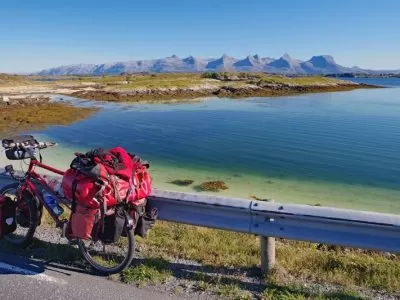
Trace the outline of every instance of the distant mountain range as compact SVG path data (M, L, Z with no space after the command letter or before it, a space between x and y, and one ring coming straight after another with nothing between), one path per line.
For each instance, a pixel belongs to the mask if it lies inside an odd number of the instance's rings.
M388 73L399 73L400 70L394 71L385 71L369 70L356 67L345 67L336 63L333 57L329 55L314 56L308 60L304 61L292 58L289 54L285 53L282 57L278 58L262 57L258 55L250 55L242 59L231 57L225 54L218 58L202 58L190 56L185 58L180 58L175 55L161 59L143 60L120 62L105 64L80 64L57 67L40 71L35 74L44 75L96 75L147 72L164 73L173 72L201 72L210 71L214 72L227 71L264 72L270 73L287 74L333 74L356 73L372 74L385 72Z

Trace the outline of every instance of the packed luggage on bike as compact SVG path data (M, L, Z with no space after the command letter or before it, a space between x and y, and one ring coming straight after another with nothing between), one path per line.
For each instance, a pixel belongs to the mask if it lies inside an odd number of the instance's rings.
M24 246L29 245L37 227L41 224L43 209L46 209L54 220L57 227L61 229L62 236L67 238L71 244L76 244L87 262L98 272L106 275L120 272L131 263L134 255L135 235L145 237L156 221L158 213L157 208L148 206L147 199L152 189L152 181L149 171L149 163L130 153L120 146L108 150L94 149L85 153L76 153L67 171L62 171L42 163L41 150L57 145L47 142L38 142L33 136L25 135L1 140L8 160L29 160L28 170L18 176L11 165L5 167L6 172L16 181L0 189L0 236L14 244ZM53 178L35 171L37 167L55 173Z

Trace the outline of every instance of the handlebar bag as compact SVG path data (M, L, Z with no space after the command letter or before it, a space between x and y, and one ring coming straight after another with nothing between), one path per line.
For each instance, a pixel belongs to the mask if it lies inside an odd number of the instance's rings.
M11 147L12 144L19 143L24 143L32 145L36 145L38 143L36 139L31 135L20 135L22 136L18 136L6 138L2 140L2 146L7 149L6 150L5 152L7 159L12 160L20 160L30 158L30 154L26 151L20 147Z
M5 151L5 152L7 159L12 160L21 160L26 159L31 157L29 153L23 149L19 148L10 148Z
M0 196L0 237L11 233L15 231L17 227L16 220L16 206L17 208L16 202L12 201L12 199L8 197L4 197Z

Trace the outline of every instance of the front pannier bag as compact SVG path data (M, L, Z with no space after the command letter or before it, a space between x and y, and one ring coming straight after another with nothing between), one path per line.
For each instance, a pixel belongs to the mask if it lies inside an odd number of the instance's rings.
M148 234L149 230L153 228L158 218L158 209L155 207L150 206L147 202L146 200L144 203L138 206L131 208L130 213L135 220L136 224L135 231L135 235L138 235L144 238L146 238Z
M100 235L100 238L103 243L115 243L120 237L124 229L125 223L126 222L125 213L123 207L117 207L114 214L109 215L105 215L102 222L102 231Z
M4 197L0 196L0 237L11 233L15 231L17 227L16 220L16 202L12 201L12 199L8 197Z
M146 198L150 195L152 180L148 172L149 164L138 157L130 154L120 146L107 151L100 149L95 149L85 154L78 154L71 164L70 169L66 171L63 177L62 186L65 197L72 200L72 208L76 207L71 216L71 237L86 239L100 240L104 243L115 243L123 233L126 222L130 223L131 214L126 215L125 208L130 207L137 207L146 203ZM149 229L153 227L157 216L157 210L154 209L145 213L144 209L139 218L134 218L138 226L135 227L138 235L145 237Z

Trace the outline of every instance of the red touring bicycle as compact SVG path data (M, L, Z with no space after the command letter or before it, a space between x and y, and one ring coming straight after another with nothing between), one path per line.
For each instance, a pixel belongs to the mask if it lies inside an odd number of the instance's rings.
M54 187L50 185L46 177L36 172L36 168L44 169L53 173L56 175L63 176L64 172L43 163L40 151L50 147L56 146L56 143L50 142L38 142L34 139L29 139L22 137L14 138L15 142L4 146L8 159L29 159L29 165L28 170L21 175L16 175L12 165L6 166L6 172L16 181L0 189L0 197L8 197L14 201L16 205L16 213L15 218L17 225L16 231L3 237L12 244L26 247L30 243L34 235L36 229L41 223L44 208L54 220L56 227L61 229L61 235L68 238L66 232L68 225L69 214L72 207L72 199L68 199L62 195L54 191ZM132 223L127 221L124 226L121 237L115 243L105 243L100 240L83 239L77 238L73 239L69 239L69 243L77 246L85 259L96 272L103 274L111 274L118 273L131 264L133 259L135 239ZM62 213L56 210L47 203L45 199L46 193L51 193L52 196L56 198L58 207L64 207L66 211Z

